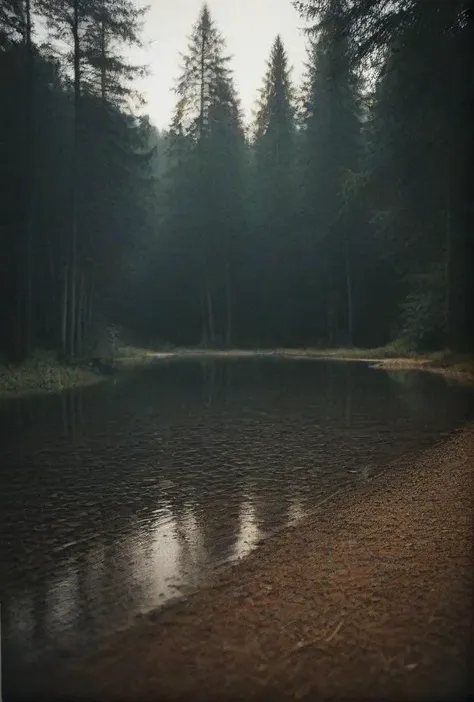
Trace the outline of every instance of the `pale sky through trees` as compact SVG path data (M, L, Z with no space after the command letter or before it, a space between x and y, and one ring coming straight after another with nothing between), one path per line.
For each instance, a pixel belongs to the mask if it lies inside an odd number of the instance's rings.
M290 0L208 0L208 5L213 18L227 42L228 55L232 56L232 66L246 122L250 119L257 99L272 44L277 34L281 34L292 68L292 80L299 83L305 59L305 38L302 29L304 22L292 5ZM155 125L161 129L168 128L176 97L172 90L180 71L181 62L180 53L185 51L194 24L203 5L202 0L149 0L150 8L144 30L144 42L149 45L133 59L149 65L149 76L139 81L138 87L147 101L146 111Z

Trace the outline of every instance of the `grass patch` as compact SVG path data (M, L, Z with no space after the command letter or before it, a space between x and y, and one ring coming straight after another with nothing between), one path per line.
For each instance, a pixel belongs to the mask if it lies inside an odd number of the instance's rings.
M308 356L322 358L330 358L342 360L376 360L400 358L413 358L421 356L413 347L404 341L399 340L390 343L385 346L368 349L358 348L339 348L335 349L319 348L285 349L282 350L285 354L299 356Z
M124 345L118 348L114 354L112 359L108 359L120 370L132 370L132 369L148 365L158 358L170 356L170 352L166 351L154 351L144 348Z
M86 369L64 365L53 359L43 359L33 358L19 365L0 366L0 398L9 398L40 394L54 393L67 389L95 384L101 380L101 376Z
M11 398L42 394L54 393L77 387L83 387L95 384L110 376L99 372L91 368L87 368L86 364L79 366L69 365L59 362L54 353L42 350L34 351L33 357L20 364L0 365L0 398ZM114 355L103 359L104 363L114 367L118 371L132 370L149 364L158 358L167 356L167 353L159 353L133 346L121 346Z

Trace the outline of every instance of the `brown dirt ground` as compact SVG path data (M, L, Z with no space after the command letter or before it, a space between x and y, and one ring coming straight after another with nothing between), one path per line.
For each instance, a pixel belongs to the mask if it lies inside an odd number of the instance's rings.
M360 490L356 496L338 495L307 521L272 538L239 565L216 576L210 586L180 603L144 619L132 629L115 636L86 660L76 661L65 672L62 690L49 698L113 701L295 700L424 700L465 699L472 691L474 584L473 484L474 463L474 426L470 425L422 456L414 465L397 466Z

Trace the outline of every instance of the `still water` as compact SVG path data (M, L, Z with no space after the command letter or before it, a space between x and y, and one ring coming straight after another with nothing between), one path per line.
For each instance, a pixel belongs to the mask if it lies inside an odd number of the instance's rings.
M385 373L357 363L264 359L202 361L173 359L112 383L47 398L5 402L1 405L0 494L0 581L3 651L3 701L29 696L35 669L93 644L96 639L132 624L135 618L200 585L215 568L247 555L264 537L301 518L331 492L345 485L354 489L393 460L406 459L460 427L473 410L472 392L460 386L448 386L442 377L419 373Z

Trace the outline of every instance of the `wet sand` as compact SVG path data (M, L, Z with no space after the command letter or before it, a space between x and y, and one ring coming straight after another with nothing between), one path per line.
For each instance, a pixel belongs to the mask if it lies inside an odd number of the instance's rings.
M423 455L419 460L387 471L354 494L339 493L325 503L311 518L271 539L240 564L216 576L209 586L191 597L140 621L133 629L116 635L86 660L72 661L64 671L64 679L45 699L118 701L167 700L315 700L324 699L377 700L465 699L472 691L474 580L473 484L474 460L474 425L470 425Z

